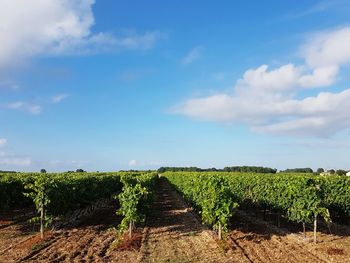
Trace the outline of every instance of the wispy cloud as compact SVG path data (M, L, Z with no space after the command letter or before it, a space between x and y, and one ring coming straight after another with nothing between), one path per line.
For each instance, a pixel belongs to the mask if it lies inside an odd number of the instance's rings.
M43 109L43 104L57 104L61 102L69 96L71 95L63 93L62 94L58 94L49 98L45 98L45 99L41 104L24 101L17 101L5 104L0 105L3 109L20 111L29 113L33 115L37 115L41 113Z
M350 120L348 112L350 112L350 88L337 93L323 91L314 96L306 97L299 100L298 96L306 89L312 89L329 87L335 83L342 66L350 63L350 35L350 26L313 35L302 47L305 64L297 65L290 63L271 70L266 64L256 68L247 70L237 82L231 94L221 93L206 97L189 99L175 108L175 112L197 119L230 123L243 123L249 126L253 131L268 133L288 135L317 136L328 136L350 127Z
M6 145L7 141L8 140L4 138L0 138L0 147L2 147Z
M99 33L91 36L87 38L77 39L70 39L63 41L58 45L53 46L48 49L46 55L93 55L98 53L113 52L118 52L126 50L147 50L153 48L156 43L160 40L166 38L166 34L158 31L149 31L151 32L139 33L129 33L125 35L116 36L116 35L108 33Z
M132 166L137 166L138 164L139 163L135 160L130 160L128 164L128 165L134 167Z
M4 152L0 152L0 164L2 165L14 167L12 166L27 166L31 165L32 162L30 157L20 156L8 154Z
M118 79L119 79L125 82L130 82L142 79L143 78L154 73L154 70L150 69L132 69L130 70L126 70L122 72L118 75Z
M333 140L327 139L329 140L315 141L299 141L288 143L284 143L282 144L283 146L292 147L298 146L310 149L316 149L314 148L321 149L349 149L350 145L350 143L349 141L339 140Z
M52 103L56 104L59 103L65 99L70 95L67 94L60 94L53 96L51 99Z
M200 58L201 58L203 49L203 47L199 46L192 48L183 58L182 57L181 63L185 65L191 64L192 63Z
M16 81L10 80L4 80L0 81L0 90L17 90L21 87L20 86Z
M13 154L8 153L3 151L0 151L0 165L4 166L8 166L11 170L14 166L30 166L32 162L30 157L26 156L19 155ZM0 138L0 148L1 148L7 144L7 139L3 138Z
M306 16L324 12L337 8L339 8L345 5L349 5L349 2L345 0L323 0L302 11L298 12L294 12L287 15L286 18L289 19L294 19L304 17Z
M217 72L212 75L213 79L217 81L220 81L224 80L226 75L225 72Z
M85 169L85 167L88 163L89 165L89 161L79 160L62 160L54 159L56 160L52 160L46 163L45 164L53 168L63 168L68 170L80 168Z
M34 115L40 114L42 110L42 108L40 105L34 104L29 103L21 101L17 101L17 102L10 103L8 104L4 104L3 107L7 109L14 110L24 111L30 113Z

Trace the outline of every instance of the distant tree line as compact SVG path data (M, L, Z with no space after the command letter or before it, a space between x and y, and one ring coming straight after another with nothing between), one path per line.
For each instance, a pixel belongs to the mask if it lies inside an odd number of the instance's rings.
M346 175L347 173L347 171L340 169L338 170L337 170L334 172L338 175Z
M266 167L254 166L234 166L232 167L226 167L222 170L228 172L243 172L260 173L276 173L277 171L277 169L270 168Z
M347 173L347 171L342 169L338 169L338 170L331 169L327 171L326 171L322 168L318 168L315 173L316 174L321 174L338 175L345 176ZM310 168L295 168L293 169L287 169L280 172L291 173L314 173L314 171Z
M15 171L6 171L0 170L0 173L18 173Z
M86 172L86 171L82 169L78 169L75 171L67 171L67 173L76 173L74 172L78 173L82 173Z
M342 176L347 174L347 171L340 169L336 170L332 169L328 170L327 172L323 171L323 173L327 173L332 175L336 174L334 175L340 175Z
M277 169L270 168L266 167L254 166L234 166L230 167L226 167L222 169L212 168L208 168L204 169L196 167L161 167L157 170L159 173L168 172L166 171L174 172L178 171L197 172L220 171L229 172L241 172L262 173L276 173Z
M74 171L70 170L65 173L82 173L87 172L85 170L81 169L76 169L76 171ZM42 169L41 168L40 173L47 173L47 170L46 169Z
M130 169L128 170L119 170L119 172L133 172L137 173L142 172L146 173L150 172L154 172L156 170L147 169L149 170L140 170Z
M287 169L283 171L280 172L289 173L313 173L313 169L309 168L294 168L292 169Z
M213 171L219 171L215 168L203 169L196 167L161 167L157 170L159 173L168 172L166 171L174 172L181 171L192 172L196 172Z

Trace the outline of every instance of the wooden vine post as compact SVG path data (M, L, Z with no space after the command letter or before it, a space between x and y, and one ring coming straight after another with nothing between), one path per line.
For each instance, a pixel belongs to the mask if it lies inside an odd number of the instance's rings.
M43 202L42 204L40 214L40 233L41 239L44 239L44 232L45 216L45 208Z
M277 226L280 227L281 226L280 222L280 218L281 216L279 211L277 214Z
M313 232L314 230L313 237L313 241L316 245L317 241L317 215L315 215L314 218L314 227Z
M222 238L222 225L220 221L219 220L218 232L218 236L221 241Z
M132 234L133 224L132 219L129 223L129 238L131 239L132 238Z

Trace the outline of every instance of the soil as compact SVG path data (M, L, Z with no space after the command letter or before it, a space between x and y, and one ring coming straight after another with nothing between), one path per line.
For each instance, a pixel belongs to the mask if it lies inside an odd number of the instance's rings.
M0 262L13 262L17 259L27 254L28 250L35 244L38 242L37 231L33 225L28 223L31 213L26 213L21 210L14 210L14 211L3 213L1 213L0 220Z
M77 227L71 228L66 228L57 233L50 245L33 254L29 258L24 260L24 262L135 262L138 254L136 250L123 250L123 251L115 249L113 243L116 239L117 233L115 229L120 221L120 218L116 216L116 202L111 202L110 204L97 210L97 211L90 216L82 220L82 221Z
M332 225L330 234L327 227L321 226L317 235L318 243L313 245L311 227L306 233L306 239L301 232L301 226L289 223L282 219L280 223L282 227L277 227L274 215L267 216L266 222L258 211L244 211L238 210L232 220L231 232L227 233L224 241L218 240L215 233L200 223L199 216L186 204L182 198L168 183L165 179L160 179L156 188L154 205L145 226L136 230L130 240L127 234L117 243L115 228L121 220L115 213L117 204L113 202L104 204L92 214L85 217L76 225L46 232L45 240L41 240L38 234L38 225L34 226L23 219L23 215L16 216L0 215L0 262L131 262L207 262L289 262L333 262L350 263L350 229L346 226Z
M313 244L313 231L306 231L306 239L302 232L290 232L288 228L277 227L273 222L265 221L253 214L247 213L243 211L238 211L231 222L233 222L232 229L235 229L228 234L228 241L234 253L235 262L287 262L292 263L307 262L350 262L350 232L348 227L344 226L333 226L332 229L333 234L326 233L323 228L317 235L317 244ZM294 229L295 225L290 228Z
M25 230L31 225L26 222L22 224L16 224L6 228L0 229L0 262L98 262L136 262L138 254L138 248L130 250L116 250L113 243L116 239L116 231L114 228L119 224L120 220L115 213L117 205L114 201L95 211L91 216L81 219L81 222L75 227L68 227L51 232L45 232L45 240L41 240L37 233L38 227L32 228L30 232ZM12 237L9 240L6 236Z

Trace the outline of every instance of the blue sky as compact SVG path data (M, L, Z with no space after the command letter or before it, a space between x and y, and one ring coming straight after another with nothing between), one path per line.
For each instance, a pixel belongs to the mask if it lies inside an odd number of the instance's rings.
M51 0L44 3L39 0L0 2L0 84L0 170L36 171L44 168L50 171L63 171L81 168L91 171L107 171L123 169L151 169L163 166L181 166L220 167L238 165L260 165L282 169L290 167L335 168L349 169L350 93L349 87L350 41L350 2L341 0L323 1L134 1Z

